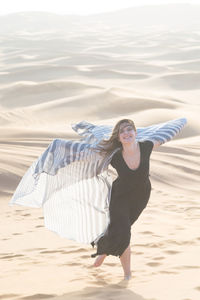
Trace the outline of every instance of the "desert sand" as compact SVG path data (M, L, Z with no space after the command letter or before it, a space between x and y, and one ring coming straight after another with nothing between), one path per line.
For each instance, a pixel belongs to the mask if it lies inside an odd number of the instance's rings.
M49 299L62 300L66 299L167 300L200 300L200 266L199 262L200 238L199 234L200 222L199 217L200 131L200 23L196 18L200 10L200 6L169 6L167 8L155 6L154 16L166 15L165 19L152 17L147 21L148 12L151 17L152 8L140 8L137 12L137 21L131 20L131 9L123 11L124 20L120 20L120 12L89 17L59 16L46 13L23 13L0 17L1 30L0 75L0 182L1 231L0 246L1 252L0 299ZM179 135L153 152L151 158L151 171L152 193L147 207L132 228L131 248L132 254L132 280L123 282L123 273L119 258L111 256L107 257L103 265L97 269L92 266L94 259L89 256L95 251L90 245L83 245L60 237L44 227L42 210L19 206L9 206L8 204L22 176L35 159L42 153L54 138L75 139L79 136L71 129L71 124L83 120L93 123L113 125L124 117L134 119L137 128L177 118L186 117L188 122ZM186 15L182 12L187 12L187 22L183 22ZM170 11L175 12L170 20Z

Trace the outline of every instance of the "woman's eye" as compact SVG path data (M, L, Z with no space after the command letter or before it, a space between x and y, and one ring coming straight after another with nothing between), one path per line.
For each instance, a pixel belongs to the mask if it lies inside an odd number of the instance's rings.
M127 130L130 131L132 130L132 127L128 127ZM126 130L120 130L120 133L122 133Z

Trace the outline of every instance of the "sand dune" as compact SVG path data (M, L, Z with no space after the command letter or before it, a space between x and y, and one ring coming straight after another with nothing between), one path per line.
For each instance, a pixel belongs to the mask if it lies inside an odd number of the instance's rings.
M179 51L177 50L173 52L160 55L155 55L157 56L152 58L155 58L157 60L161 60L159 59L166 61L164 60L171 61L185 61L193 59L199 59L200 57L200 49L199 47L195 47L195 49L183 49L183 51Z
M184 62L172 64L171 63L170 68L172 67L173 68L175 67L176 70L194 71L199 72L200 68L200 60L196 59L198 60L194 60L188 61L184 63Z
M170 5L127 9L117 12L84 17L76 16L62 16L46 13L21 13L0 17L1 48L0 65L0 182L1 223L0 256L2 274L0 280L0 299L27 300L53 299L57 300L78 299L162 300L200 300L199 233L199 192L200 122L199 117L200 81L199 16L200 6L184 5ZM109 256L98 270L92 267L93 259L89 256L95 251L88 245L83 245L60 237L44 228L42 209L32 209L24 207L9 207L8 203L21 178L32 163L47 147L54 138L75 139L79 137L71 128L71 124L83 120L93 123L114 125L120 118L132 118L138 128L181 117L187 117L188 123L184 130L171 141L163 145L152 153L150 174L153 189L148 206L132 228L131 246L133 278L128 282L124 282L122 269L118 258Z
M25 107L33 105L37 105L39 103L43 103L53 101L65 95L67 98L74 96L78 94L89 93L103 89L97 86L92 86L79 82L75 82L64 80L66 81L61 81L55 80L57 81L45 81L41 83L31 82L33 81L17 82L0 88L1 94L1 105L6 108Z
M195 89L199 89L200 73L191 73L187 72L189 73L183 73L166 75L161 78L161 80L163 80L169 84L169 86L175 89L182 90L188 90Z
M155 86L161 87L161 89L164 85L166 88L169 87L169 89L178 90L199 90L199 88L200 72L180 72L178 73L172 72L162 76L156 76L148 81L147 80L147 85L151 85L152 84ZM144 84L145 86L145 81Z

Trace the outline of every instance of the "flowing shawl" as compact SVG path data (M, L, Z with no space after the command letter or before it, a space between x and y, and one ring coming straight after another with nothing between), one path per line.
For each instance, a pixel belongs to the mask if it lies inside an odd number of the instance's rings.
M109 206L112 184L112 178L109 174L108 169L109 164L114 154L119 148L116 149L109 154L101 155L98 145L102 139L108 139L112 132L113 127L106 125L95 125L86 121L82 121L75 124L71 124L73 129L80 135L79 140L73 140L55 139L50 143L48 147L32 164L22 178L15 191L8 205L22 205L32 207L43 207L44 221L45 227L63 237L81 243L88 244L99 239L104 233L109 223ZM162 144L170 140L181 131L187 121L184 117L162 123L156 124L150 126L137 128L137 133L136 140L141 141L147 140L158 141Z

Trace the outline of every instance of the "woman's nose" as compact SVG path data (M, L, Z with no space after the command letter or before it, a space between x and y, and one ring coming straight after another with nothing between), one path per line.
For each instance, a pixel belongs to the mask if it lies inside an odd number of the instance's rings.
M127 130L128 131L124 131L123 134L126 135L131 133Z

